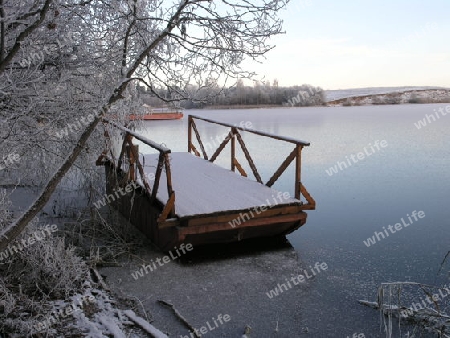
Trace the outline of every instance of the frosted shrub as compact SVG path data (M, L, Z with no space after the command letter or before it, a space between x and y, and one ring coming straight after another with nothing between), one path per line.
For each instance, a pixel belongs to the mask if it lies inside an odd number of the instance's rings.
M0 313L2 313L6 316L7 316L14 310L16 305L16 301L14 296L6 286L4 282L3 278L0 277Z
M44 293L52 297L66 297L79 289L88 276L88 266L75 253L75 249L72 245L66 248L65 239L52 234L23 250L20 254L20 258L23 268L26 272L26 278L20 281L29 289L38 288ZM24 237L31 236L32 228L29 232L24 234Z
M27 240L39 232L41 239L26 247L22 246L20 250L16 251L0 264L0 332L15 332L16 336L12 335L11 337L20 337L29 336L36 321L34 317L38 314L50 312L50 300L68 300L72 295L80 293L85 287L85 282L90 280L89 267L75 253L75 248L71 246L66 247L64 238L55 235L48 230L44 239L42 227L37 226L35 221L28 225L28 229L12 244L18 248L22 240Z

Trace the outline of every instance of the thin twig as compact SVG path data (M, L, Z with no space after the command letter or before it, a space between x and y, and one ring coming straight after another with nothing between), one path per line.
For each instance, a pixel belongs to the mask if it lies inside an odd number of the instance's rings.
M175 308L173 304L167 302L162 300L158 300L158 303L171 308L176 316L188 329L192 331L195 337L200 338L201 336L196 331L196 330Z

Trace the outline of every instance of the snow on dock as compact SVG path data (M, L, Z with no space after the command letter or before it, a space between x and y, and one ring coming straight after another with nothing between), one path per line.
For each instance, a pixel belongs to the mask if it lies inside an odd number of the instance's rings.
M301 201L291 197L289 193L283 193L251 180L189 153L176 152L170 155L171 160L172 184L176 196L175 203L176 215L181 218L199 215L212 214L227 211L237 211L277 205L300 205ZM151 186L155 176L158 159L158 154L144 156L144 170ZM168 200L168 190L159 188L157 198L163 203ZM161 177L162 182L166 181L164 170Z

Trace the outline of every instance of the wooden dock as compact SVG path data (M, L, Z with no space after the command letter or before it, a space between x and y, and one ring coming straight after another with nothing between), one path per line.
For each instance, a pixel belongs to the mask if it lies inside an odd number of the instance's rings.
M124 187L133 180L138 188L111 203L117 209L165 252L183 243L198 245L210 243L239 241L248 238L284 235L296 230L306 222L307 215L305 210L315 210L315 202L301 182L301 150L310 143L243 128L195 116L189 116L188 153L173 153L168 149L149 140L130 130L110 121L105 122L122 131L125 135L121 153L115 162L106 150L100 157L96 164L105 165L107 177L107 194L114 194L119 187ZM241 136L242 132L250 132L264 137L268 137L293 144L294 149L269 180L264 183ZM196 120L202 123L214 123L229 128L229 133L210 158L207 154L196 125ZM275 190L271 187L293 160L296 164L295 179L295 196ZM223 168L213 163L229 143L231 150L230 169ZM240 146L256 180L251 180L236 158L236 145ZM133 137L157 150L158 154L140 156L136 145L132 143Z

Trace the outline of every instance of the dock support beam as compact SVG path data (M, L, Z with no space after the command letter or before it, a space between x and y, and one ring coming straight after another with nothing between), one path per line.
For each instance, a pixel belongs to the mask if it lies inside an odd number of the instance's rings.
M295 182L295 197L296 199L300 199L301 195L301 158L302 148L304 148L300 145L296 145L296 163Z
M236 152L236 145L235 128L232 128L231 131L231 169L234 173L236 167L235 162L236 164L236 156L235 158Z

